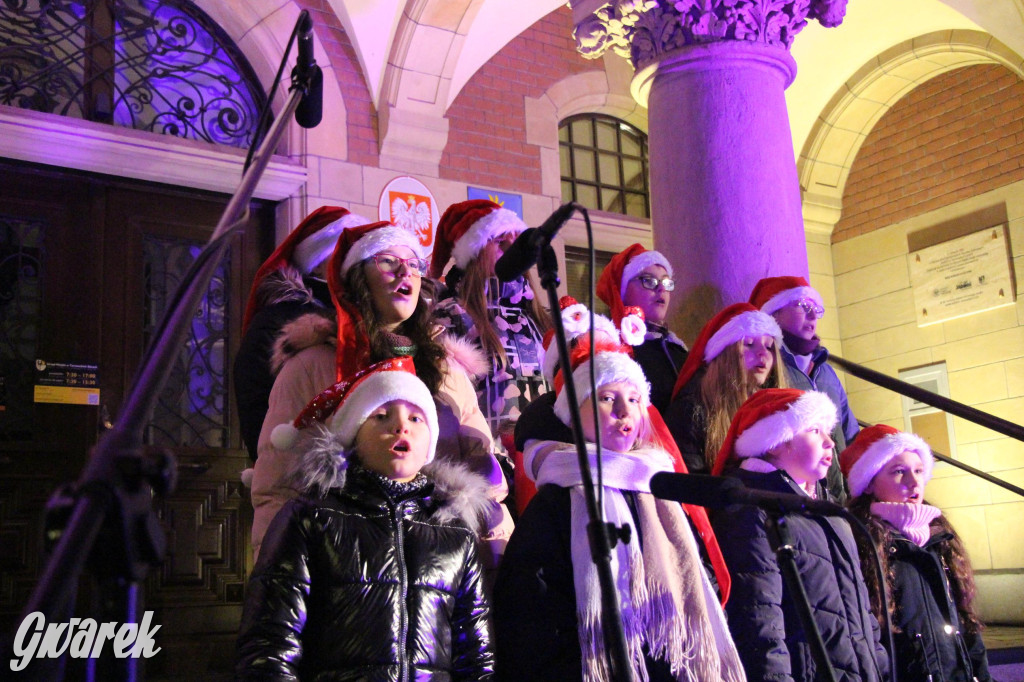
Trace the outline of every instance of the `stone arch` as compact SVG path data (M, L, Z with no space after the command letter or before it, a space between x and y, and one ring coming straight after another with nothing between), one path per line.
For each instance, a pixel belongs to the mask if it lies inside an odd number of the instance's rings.
M477 13L486 0L409 0L403 10L391 46L387 65L383 76L378 108L380 123L380 165L384 168L402 168L436 176L441 156L448 139L448 121L444 118L452 77L468 32Z
M589 71L564 78L553 84L539 98L526 98L526 141L540 148L542 193L561 201L561 173L558 134L559 122L571 116L585 113L610 115L625 121L646 133L648 129L647 110L635 101L629 91L634 71L628 62L611 54L602 57L603 70ZM612 214L602 214L600 219L595 219L595 225L606 229L595 229L595 246L601 250L617 252L635 242L642 242L648 247L654 246L650 223ZM581 222L573 220L562 233L568 244L586 244Z
M806 230L810 233L830 234L841 214L844 189L854 159L874 125L900 98L922 83L938 75L963 66L992 63L1002 65L1024 79L1024 59L987 33L970 30L954 30L930 33L898 44L868 61L837 91L812 127L797 161L798 171L803 198L803 213Z

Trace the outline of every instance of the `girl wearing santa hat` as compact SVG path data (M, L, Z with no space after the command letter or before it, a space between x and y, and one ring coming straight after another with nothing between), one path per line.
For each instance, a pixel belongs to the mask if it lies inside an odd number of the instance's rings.
M291 420L313 396L339 379L382 359L404 355L412 356L419 377L435 397L439 413L439 450L443 456L463 462L492 483L491 498L500 502L509 490L496 458L489 430L478 407L469 371L480 371L480 359L473 349L443 334L431 317L432 282L424 277L427 269L424 249L417 236L386 221L346 229L341 235L328 265L328 279L337 319L309 314L287 325L275 346L274 364L280 369L270 396L268 413L259 439L259 453L252 480L254 515L252 537L255 554L269 523L284 503L298 493L287 482L287 473L306 445L298 434L272 439L273 428ZM488 532L489 562L496 562L511 531L511 517L506 512Z
M894 624L895 668L899 680L990 681L986 651L980 633L982 626L974 609L975 586L970 562L961 539L939 509L924 502L925 488L932 475L934 460L930 447L919 437L882 424L863 429L855 441L841 455L841 467L848 480L851 495L850 510L866 523L875 546L862 546L862 562L872 598L872 608L882 624L886 607ZM884 605L884 592L869 564L875 550L882 563L890 601Z
M646 249L637 242L614 256L602 272L596 287L597 296L609 307L613 322L618 326L622 325L626 308L635 306L643 310L646 327L644 340L634 346L634 356L651 383L651 402L663 415L668 407L678 375L687 359L687 348L683 342L665 326L671 294L674 289L673 268L665 256L657 251Z
M234 363L233 381L242 437L251 459L256 460L258 439L268 407L268 398L274 382L274 374L271 370L271 355L274 342L284 325L306 313L330 309L331 299L321 266L329 259L342 230L370 222L342 207L324 206L311 213L285 239L256 272L243 317L242 337Z
M702 567L695 540L681 505L653 498L648 484L653 473L674 470L671 456L659 445L648 412L650 387L639 365L616 343L598 342L593 352L586 342L572 350L573 381L581 407L582 426L593 468L600 457L603 473L604 520L618 527L629 526L631 539L612 548L612 568L634 680L744 680L742 668L714 591ZM585 680L589 682L612 679L607 665L597 572L591 559L587 534L588 521L575 446L568 442L529 440L524 453L524 469L540 488L516 527L499 571L494 593L495 632L499 678L519 682L535 680ZM553 408L561 426L570 423L568 397L559 374L555 381L558 394ZM596 377L596 409L592 406L589 375L592 367ZM601 451L593 443L600 433Z
M550 319L542 303L542 292L533 272L509 282L500 282L493 271L496 261L526 226L515 213L490 200L470 200L451 205L439 220L430 273L431 278L440 278L450 258L454 261L445 278L452 295L439 303L434 314L451 334L471 342L487 356L490 367L475 382L480 407L496 440L504 432L510 432L523 407L536 397L550 389L541 372L543 336L550 326Z
M314 427L318 437L296 465L291 477L304 496L286 503L270 526L248 587L239 638L236 679L418 679L491 680L493 661L488 624L489 608L484 592L475 530L494 509L487 495L488 483L460 465L433 461L439 438L438 418L432 393L416 376L412 358L400 357L381 362L319 394L294 421L295 428Z
M691 473L709 473L728 431L733 416L746 399L762 387L785 388L787 384L779 350L782 340L782 332L773 318L747 303L737 303L727 307L714 316L702 329L677 379L672 400L665 415L665 421Z
M713 514L712 522L732 577L732 594L726 607L729 624L749 679L811 682L820 679L806 632L796 607L796 597L786 584L766 529L767 512L755 506L735 505ZM714 474L733 476L749 488L772 493L819 497L825 493L822 481L833 459L833 442L828 435L837 419L835 406L825 394L788 389L765 389L756 392L738 409L715 463ZM879 682L887 679L889 661L880 643L880 626L873 616L854 538L847 522L837 517L785 512L776 523L788 528L794 560L803 582L814 619L838 679L847 682Z

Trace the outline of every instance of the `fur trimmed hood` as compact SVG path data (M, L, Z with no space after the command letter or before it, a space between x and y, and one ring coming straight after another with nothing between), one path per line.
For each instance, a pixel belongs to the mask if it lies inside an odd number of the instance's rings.
M434 518L443 523L460 520L471 529L479 533L491 527L493 515L501 513L496 503L492 501L490 493L492 486L481 476L472 472L463 465L446 461L436 460L423 468L422 472L434 485L433 499L439 504ZM349 462L347 455L332 432L325 425L317 424L311 431L304 454L300 457L290 475L290 484L304 494L318 498L326 496L330 490L344 488Z
M302 315L282 327L281 332L274 342L271 358L271 370L275 375L279 372L284 363L304 349L323 344L336 346L337 325L330 312L326 308L323 313L317 312Z
M461 337L457 337L444 333L437 339L446 352L446 360L451 364L464 370L474 381L487 374L491 368L487 356L473 342Z

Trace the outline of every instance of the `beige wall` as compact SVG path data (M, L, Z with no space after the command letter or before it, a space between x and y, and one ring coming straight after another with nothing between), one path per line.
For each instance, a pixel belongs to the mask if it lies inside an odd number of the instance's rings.
M1024 300L1018 297L1017 304L922 328L917 327L907 260L907 234L994 206L1005 205L1014 272L1024 269L1024 181L1015 183L831 246L833 280L829 279L819 248L808 248L815 261L811 273L822 285L834 280L838 309L837 319L844 357L895 377L903 369L945 361L948 374L951 398L1019 424L1024 416ZM983 615L990 621L1024 621L1024 499L951 466L939 464L926 492L929 501L941 508L964 538L979 579ZM1024 444L958 418L952 419L958 459L1020 486L1024 486ZM852 377L846 380L851 407L858 418L905 428L899 396Z

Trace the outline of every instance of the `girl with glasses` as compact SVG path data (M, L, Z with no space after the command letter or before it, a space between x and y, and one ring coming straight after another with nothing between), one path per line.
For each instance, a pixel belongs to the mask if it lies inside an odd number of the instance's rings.
M319 392L336 381L381 360L402 356L412 356L417 376L427 385L438 406L440 430L438 451L441 457L463 462L491 484L490 495L494 508L486 534L485 564L494 565L512 529L511 516L501 503L508 494L508 485L495 456L493 441L478 406L470 375L479 369L480 360L462 345L448 337L432 318L431 307L435 295L433 282L424 277L426 253L417 236L386 221L347 229L341 234L328 265L328 282L336 314L334 321L321 315L308 315L287 326L275 346L274 367L279 370L270 398L270 405L259 440L259 453L252 483L252 498L255 511L252 536L255 555L271 519L285 502L297 494L288 479L288 473L307 444L305 438L280 441L272 437L274 427L289 421Z
M596 289L597 296L610 307L612 319L618 327L623 325L627 307L636 306L643 311L646 330L643 341L634 346L634 356L651 383L651 404L663 414L668 407L677 377L687 358L687 350L683 341L667 328L666 323L671 297L675 287L672 265L660 252L645 249L641 244L634 244L612 258L601 274Z

